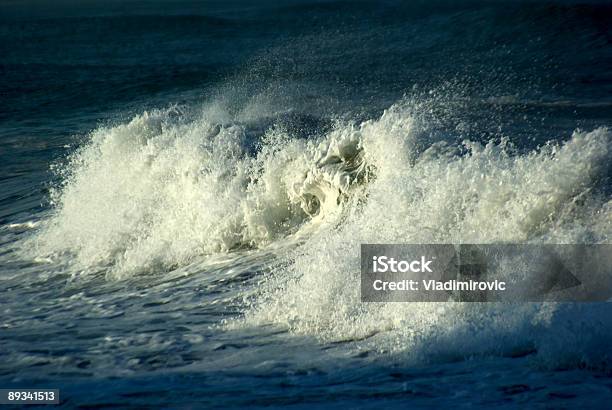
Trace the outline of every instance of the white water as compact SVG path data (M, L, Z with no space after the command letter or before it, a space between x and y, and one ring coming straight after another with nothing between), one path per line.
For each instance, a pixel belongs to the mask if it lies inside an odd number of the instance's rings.
M51 192L55 212L34 242L39 252L46 255L69 254L78 269L110 264L112 275L123 276L159 267L166 269L188 263L196 256L225 252L246 247L263 247L279 239L286 240L306 225L311 229L332 213L350 189L353 178L365 171L355 156L359 148L355 134L341 129L322 142L291 139L279 130L270 129L263 138L261 150L252 158L245 150L245 127L241 125L218 125L201 118L186 123L176 116L175 109L142 114L124 125L96 130L91 136L91 142L56 169L63 179L63 185Z
M552 143L532 152L521 152L504 140L483 144L467 141L459 144L433 137L412 105L399 102L379 118L359 124L339 122L318 141L303 140L276 127L269 128L254 156L246 148L246 124L221 125L211 119L210 111L189 120L174 109L143 114L124 125L98 128L91 136L91 141L56 169L65 182L52 193L54 212L31 241L38 256L67 259L76 273L106 266L108 275L119 278L200 263L208 257L246 248L268 250L276 255L256 289L249 290L243 318L224 323L228 329L275 324L301 335L312 335L324 341L362 341L362 348L399 355L409 362L447 361L474 355L516 356L536 351L537 362L551 367L583 365L608 368L612 321L607 305L536 304L506 305L450 304L364 304L359 302L359 244L366 243L489 243L494 242L607 243L612 229L612 203L602 190L610 173L612 133L603 127L589 132L577 131L562 145Z

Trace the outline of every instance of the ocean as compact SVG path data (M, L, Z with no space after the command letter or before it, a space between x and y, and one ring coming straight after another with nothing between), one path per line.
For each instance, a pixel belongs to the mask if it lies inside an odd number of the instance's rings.
M612 392L612 309L610 303L363 303L359 288L361 243L466 243L607 244L612 232L612 7L608 1L450 1L380 1L4 0L0 11L0 388L60 389L60 408L440 408L608 408Z

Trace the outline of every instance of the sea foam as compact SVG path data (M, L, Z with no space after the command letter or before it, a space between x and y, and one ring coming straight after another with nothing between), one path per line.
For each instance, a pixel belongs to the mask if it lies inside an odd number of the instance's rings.
M248 124L215 122L206 113L189 119L174 108L141 114L124 125L99 128L90 135L91 140L55 169L64 182L52 191L53 210L32 239L36 254L68 258L81 272L104 265L113 277L165 270L192 263L207 255L230 253L243 249L272 249L276 258L244 307L244 317L225 324L229 327L274 324L297 334L312 335L327 341L363 341L374 350L404 355L411 360L445 360L479 354L518 356L535 351L540 362L557 366L583 364L606 367L611 325L605 305L542 304L500 305L425 303L361 304L359 293L359 244L370 243L608 243L612 225L612 205L608 198L612 135L607 128L575 132L563 143L550 143L529 152L520 151L503 138L484 144L467 140L459 144L443 138L433 139L416 107L402 101L386 110L379 118L359 123L338 121L322 136L306 140L280 127L269 127L254 149L248 149ZM586 331L575 332L577 316ZM567 344L558 342L557 336L570 340Z

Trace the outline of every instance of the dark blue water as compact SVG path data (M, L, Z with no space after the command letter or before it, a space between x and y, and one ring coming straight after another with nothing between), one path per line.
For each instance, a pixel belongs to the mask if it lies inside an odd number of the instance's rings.
M0 370L0 386L61 388L64 407L122 407L201 408L207 406L379 407L392 405L478 407L583 406L602 407L612 393L609 308L533 307L495 311L472 308L448 315L431 308L367 310L335 281L338 291L331 296L315 278L326 273L324 248L344 261L346 272L359 247L343 248L351 241L530 241L609 243L611 229L609 127L612 123L612 5L605 1L164 1L4 1L0 5ZM371 187L351 191L317 179L312 187L297 189L300 174L320 175L308 141L343 146L342 133L356 133L365 160L383 175ZM431 154L441 142L455 147L460 162ZM372 229L354 215L369 201L382 209L371 209ZM419 230L386 227L387 221L406 221ZM275 297L271 277L291 296ZM343 195L327 203L329 184ZM409 155L398 157L403 141L410 141ZM492 146L482 153L463 141ZM299 286L284 285L284 276L302 281ZM422 203L413 203L414 191L423 193ZM414 316L430 318L419 324L410 322ZM340 312L329 320L320 312Z

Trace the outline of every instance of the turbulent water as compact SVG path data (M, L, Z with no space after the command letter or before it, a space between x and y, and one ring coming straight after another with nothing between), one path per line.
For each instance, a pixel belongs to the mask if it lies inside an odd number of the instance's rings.
M359 250L362 243L508 243L609 244L612 231L611 169L612 153L612 7L604 2L448 2L181 2L159 1L59 3L8 1L0 9L0 387L60 388L63 407L148 407L181 408L267 406L376 408L386 406L518 407L604 407L612 394L612 310L608 303L360 303Z

